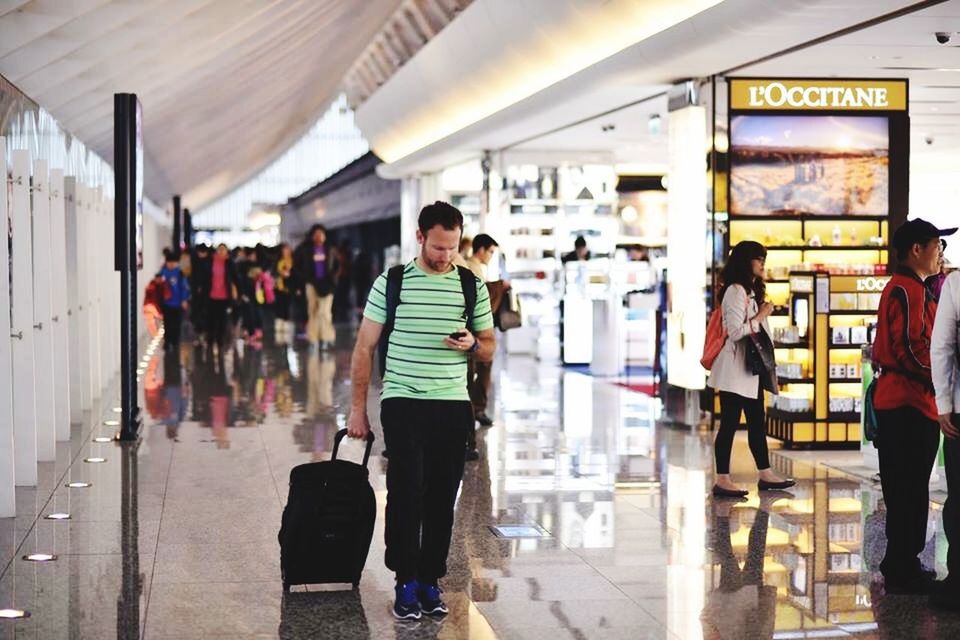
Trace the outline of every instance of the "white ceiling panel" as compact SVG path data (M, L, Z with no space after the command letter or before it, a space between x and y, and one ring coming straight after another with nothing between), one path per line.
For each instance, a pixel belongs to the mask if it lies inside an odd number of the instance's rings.
M135 92L143 103L148 196L158 202L166 202L172 194L181 193L187 206L198 208L233 188L271 162L316 121L338 91L345 72L400 4L398 0L99 0L0 0L0 73L54 115L69 130L108 161L112 159L113 93Z

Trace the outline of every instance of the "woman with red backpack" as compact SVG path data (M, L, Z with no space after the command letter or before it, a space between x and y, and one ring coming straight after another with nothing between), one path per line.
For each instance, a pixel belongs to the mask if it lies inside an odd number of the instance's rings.
M773 311L773 305L765 299L765 272L766 248L758 242L742 241L733 248L721 273L721 317L726 339L710 366L709 386L719 393L721 412L720 426L715 441L715 480L713 495L723 497L745 497L748 492L738 487L730 477L730 460L733 442L742 414L746 415L749 446L759 472L758 490L782 490L793 486L795 481L778 476L770 467L766 437L763 392L765 388L776 394L775 364L773 358L771 335L767 320ZM761 357L765 350L768 358ZM712 342L708 335L707 344Z

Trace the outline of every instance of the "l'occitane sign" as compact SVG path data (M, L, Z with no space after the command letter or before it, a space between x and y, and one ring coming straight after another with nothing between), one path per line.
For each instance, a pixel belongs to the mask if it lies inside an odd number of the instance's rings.
M730 79L731 108L739 110L803 110L902 111L907 109L907 81L889 80L863 81L831 80L794 80L784 79L770 80Z

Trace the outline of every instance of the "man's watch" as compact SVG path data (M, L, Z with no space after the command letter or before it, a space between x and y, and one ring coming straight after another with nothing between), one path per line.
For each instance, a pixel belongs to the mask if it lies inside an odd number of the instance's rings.
M474 344L469 348L467 352L470 353L475 353L479 350L480 346L479 340L474 334L474 340L475 338Z

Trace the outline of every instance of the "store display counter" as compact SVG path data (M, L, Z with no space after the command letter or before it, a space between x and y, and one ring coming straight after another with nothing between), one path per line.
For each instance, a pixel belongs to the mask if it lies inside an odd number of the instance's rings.
M861 440L862 382L862 348L873 341L880 293L888 280L885 276L832 275L825 273L793 273L789 279L785 314L770 319L776 352L780 393L770 398L767 414L767 434L784 442L787 448L859 448Z

